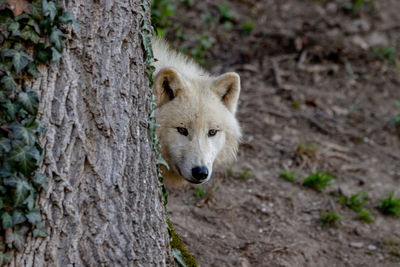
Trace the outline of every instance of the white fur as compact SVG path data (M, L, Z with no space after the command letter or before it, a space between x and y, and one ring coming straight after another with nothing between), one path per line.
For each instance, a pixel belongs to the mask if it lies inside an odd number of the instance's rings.
M160 151L169 165L169 170L164 169L165 184L176 184L182 177L186 180L193 183L204 183L210 179L213 168L224 165L235 159L241 134L239 124L235 117L236 108L240 90L240 77L235 73L228 73L215 77L209 74L187 57L169 49L166 42L158 38L152 38L155 61L154 88L153 88L157 103L156 114L156 121L161 126L156 129L160 140ZM208 178L200 182L192 176L192 169L198 166L205 167L209 170ZM182 127L188 130L188 135L184 136L178 132L177 127ZM215 136L208 136L209 130L219 130Z

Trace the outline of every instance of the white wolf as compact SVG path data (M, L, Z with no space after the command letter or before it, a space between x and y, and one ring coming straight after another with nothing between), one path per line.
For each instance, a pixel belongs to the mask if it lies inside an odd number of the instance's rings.
M163 168L165 183L170 186L180 184L181 177L190 182L196 184L204 183L210 179L213 168L229 163L235 159L239 141L241 136L240 126L235 116L240 90L240 78L237 73L229 72L216 77L212 76L187 57L168 48L168 44L160 38L152 38L152 44L155 61L154 85L153 90L156 97L156 121L160 126L156 129L160 142L160 150L170 169Z

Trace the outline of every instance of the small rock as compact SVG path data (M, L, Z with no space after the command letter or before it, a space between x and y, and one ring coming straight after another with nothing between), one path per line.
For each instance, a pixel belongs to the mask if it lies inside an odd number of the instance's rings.
M368 50L369 46L367 42L361 37L357 35L356 35L351 39L353 40L351 40L353 44L359 47L364 50Z
M376 32L371 33L366 39L366 41L370 47L379 47L386 46L390 43L389 42L387 38L384 34Z
M332 14L336 14L337 12L338 7L336 3L328 3L326 7L327 12Z
M361 248L365 245L361 242L351 242L350 245L351 247L360 248Z
M273 135L271 139L272 139L273 142L280 142L278 141L282 140L282 136L277 134Z
M368 247L368 250L371 250L372 251L377 249L377 247L373 245L368 245L367 249Z
M240 264L241 267L250 267L251 266L249 261L247 259L243 258L239 261L241 261Z

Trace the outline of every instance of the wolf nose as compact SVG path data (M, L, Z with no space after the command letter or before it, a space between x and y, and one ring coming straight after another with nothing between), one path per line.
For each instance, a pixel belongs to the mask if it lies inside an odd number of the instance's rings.
M205 167L201 167L197 166L192 169L192 176L196 179L200 181L205 180L208 176L208 169Z

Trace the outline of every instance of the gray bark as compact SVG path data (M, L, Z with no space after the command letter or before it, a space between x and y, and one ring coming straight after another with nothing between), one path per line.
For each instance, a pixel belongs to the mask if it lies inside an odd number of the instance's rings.
M27 238L25 250L14 254L10 266L163 266L168 264L170 251L164 211L157 179L155 159L148 131L149 104L151 93L144 72L145 67L140 37L141 1L137 0L94 1L72 0L66 2L66 9L74 13L80 25L79 31L69 33L61 64L40 68L41 76L31 85L40 95L39 117L48 130L41 141L45 154L42 170L48 175L48 191L41 194L39 202L44 221L48 227L48 238Z

